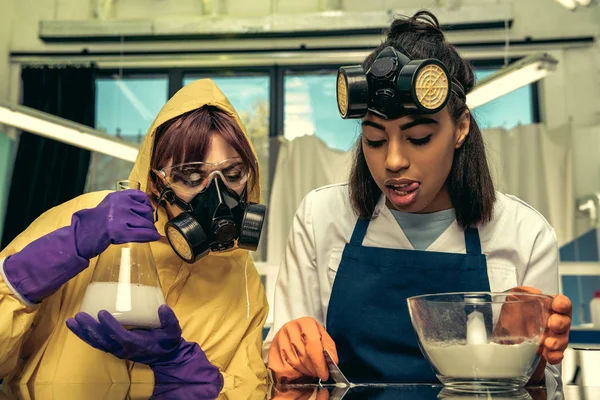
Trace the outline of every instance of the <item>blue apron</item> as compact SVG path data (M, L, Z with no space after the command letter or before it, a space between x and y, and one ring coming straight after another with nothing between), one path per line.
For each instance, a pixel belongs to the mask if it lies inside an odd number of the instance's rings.
M406 299L412 296L435 293L490 290L485 257L482 252L477 228L465 230L466 254L367 247L362 245L370 220L359 219L354 229L350 242L345 246L333 286L327 314L326 329L336 343L341 370L352 383L439 383L433 370L422 355L410 319Z

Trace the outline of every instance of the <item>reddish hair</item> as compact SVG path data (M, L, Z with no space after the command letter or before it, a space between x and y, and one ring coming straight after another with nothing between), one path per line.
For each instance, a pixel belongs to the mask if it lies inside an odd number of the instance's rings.
M250 171L249 190L250 192L257 179L257 162L247 137L235 120L219 108L212 106L204 106L198 109L183 114L164 123L157 128L155 135L155 142L151 162L151 168L158 170L165 167L171 159L173 165L191 162L203 161L211 142L212 133L218 133L224 138L226 142L234 148Z

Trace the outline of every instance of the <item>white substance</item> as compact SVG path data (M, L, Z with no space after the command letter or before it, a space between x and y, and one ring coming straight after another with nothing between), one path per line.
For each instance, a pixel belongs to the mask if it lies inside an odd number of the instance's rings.
M487 343L487 335L483 313L475 311L468 315L467 328L467 343L471 345L481 345Z
M444 345L425 343L424 348L431 361L442 375L455 378L470 378L501 379L525 377L532 366L540 343L528 342L518 344L508 345L494 343L482 344L470 344Z
M93 282L88 287L84 296L80 309L81 312L86 312L96 319L100 310L105 310L112 314L123 326L141 328L155 328L160 326L160 321L158 315L158 308L164 303L164 299L162 291L159 287L135 284L127 285L126 291L123 283L111 282Z

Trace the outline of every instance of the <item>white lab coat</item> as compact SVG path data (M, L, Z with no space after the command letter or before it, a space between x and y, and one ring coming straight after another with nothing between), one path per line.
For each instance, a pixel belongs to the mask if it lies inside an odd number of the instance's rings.
M265 359L275 333L287 322L305 316L313 317L325 326L328 306L334 281L341 259L345 244L349 242L357 219L350 202L347 183L327 186L314 190L305 197L295 215L278 276L275 292L274 313L274 323L264 344L264 355ZM498 193L492 221L479 228L482 251L486 256L491 291L499 292L523 285L537 288L546 294L558 294L558 265L559 257L557 240L554 230L540 213L516 197ZM394 217L385 204L385 196L381 197L363 242L364 246L398 249L414 249ZM464 233L455 222L430 245L427 251L466 253ZM547 382L551 384L549 376L560 377L557 367L548 366L546 373Z

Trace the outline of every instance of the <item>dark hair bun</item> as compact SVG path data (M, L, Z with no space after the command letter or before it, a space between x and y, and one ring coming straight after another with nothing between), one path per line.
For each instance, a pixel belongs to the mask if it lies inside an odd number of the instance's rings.
M386 33L388 40L393 40L405 34L420 34L431 35L437 37L441 40L445 40L444 35L442 31L438 20L434 14L426 10L419 11L411 17L400 17L395 19Z

